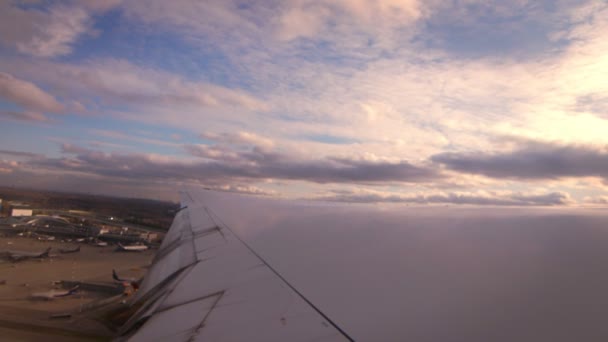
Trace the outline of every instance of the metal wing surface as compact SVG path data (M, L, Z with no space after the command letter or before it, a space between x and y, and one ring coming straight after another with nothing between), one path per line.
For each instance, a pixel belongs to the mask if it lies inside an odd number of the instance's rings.
M353 340L303 296L269 265L263 260L213 214L204 199L194 198L184 191L181 195L183 209L178 212L135 298L136 312L124 327L121 339L132 341L346 341Z

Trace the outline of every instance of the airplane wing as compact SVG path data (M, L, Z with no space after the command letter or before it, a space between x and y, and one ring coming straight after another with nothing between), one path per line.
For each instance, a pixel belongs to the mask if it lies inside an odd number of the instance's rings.
M137 293L134 306L137 311L125 325L119 339L133 341L350 341L354 340L285 279L277 272L215 215L206 204L184 192L181 197L184 209L179 211Z

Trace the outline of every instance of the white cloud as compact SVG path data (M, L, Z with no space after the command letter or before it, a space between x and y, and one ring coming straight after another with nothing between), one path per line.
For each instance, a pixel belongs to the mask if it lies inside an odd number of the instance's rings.
M120 114L129 119L134 120L167 124L190 128L203 127L201 119L206 116L223 117L266 110L270 107L266 102L243 91L215 85L207 82L189 80L179 75L152 68L141 67L124 60L112 59L99 59L80 64L70 64L40 61L33 64L16 60L0 61L0 67L13 69L30 78L36 79L42 84L46 85L71 102L70 108L77 112L86 109L88 114L93 114L94 108L118 105L129 108L127 112ZM104 114L113 112L101 109Z
M253 133L242 131L238 131L236 132L227 132L219 133L209 132L205 132L201 134L201 138L213 141L220 143L240 145L242 144L247 145L251 145L267 149L274 147L275 145L273 140Z
M287 41L301 37L313 37L318 34L324 24L325 19L329 16L328 11L322 8L318 8L306 10L302 8L291 8L284 13L281 17L277 35L279 39Z
M84 11L79 9L59 8L53 8L48 16L48 20L43 29L34 33L28 40L15 43L19 52L41 57L50 57L69 54L72 50L71 45L85 32L89 29L89 15Z
M39 57L52 57L70 54L74 43L85 34L91 31L92 25L91 13L85 6L71 5L56 5L43 9L38 6L25 9L15 5L12 1L0 1L0 42L17 50L22 53ZM98 9L93 5L90 9Z
M280 15L279 24L277 30L278 37L282 40L291 40L302 37L311 38L321 34L325 35L337 32L343 35L346 31L345 26L352 28L358 26L363 31L375 31L385 26L391 29L408 26L423 16L423 2L416 0L345 0L337 1L315 0L285 2L283 11Z
M34 84L30 82L16 78L7 73L0 72L0 98L4 99L24 107L28 109L46 112L60 113L64 110L64 106L58 102L55 98Z

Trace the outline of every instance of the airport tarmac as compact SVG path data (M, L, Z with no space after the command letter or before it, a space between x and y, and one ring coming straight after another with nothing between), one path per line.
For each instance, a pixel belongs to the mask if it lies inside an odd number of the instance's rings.
M140 252L115 252L116 246L99 247L82 243L54 241L39 241L28 237L0 237L0 250L14 250L36 252L42 251L51 246L51 258L27 260L15 263L5 260L0 260L0 335L16 341L36 341L45 340L78 341L109 340L113 333L97 321L78 313L90 303L108 297L108 294L79 290L75 295L49 300L33 300L29 297L35 293L61 288L57 281L76 281L102 283L112 283L112 268L116 270L121 277L138 278L144 275L149 264L155 254L155 250ZM80 253L60 254L58 248L69 249L81 245ZM62 319L50 318L50 314L73 313L71 317Z

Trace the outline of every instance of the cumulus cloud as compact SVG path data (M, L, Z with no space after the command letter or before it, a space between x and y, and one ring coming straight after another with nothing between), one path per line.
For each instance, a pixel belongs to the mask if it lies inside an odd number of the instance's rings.
M11 74L0 72L0 97L8 101L15 103L28 109L45 112L49 112L58 113L64 111L64 106L57 101L54 97L43 90L33 83L13 77Z
M565 205L573 203L568 193L556 192L538 194L532 193L521 193L509 192L505 193L475 192L430 193L422 194L402 194L372 191L347 191L339 190L329 194L313 197L317 200L356 203L401 203L424 204L456 204L479 205L504 206L544 206Z
M605 146L599 147L584 145L568 145L552 143L528 142L512 151L491 153L444 153L433 156L432 161L441 164L451 170L464 173L479 174L494 178L535 179L554 179L566 177L601 177L608 180L608 150Z

